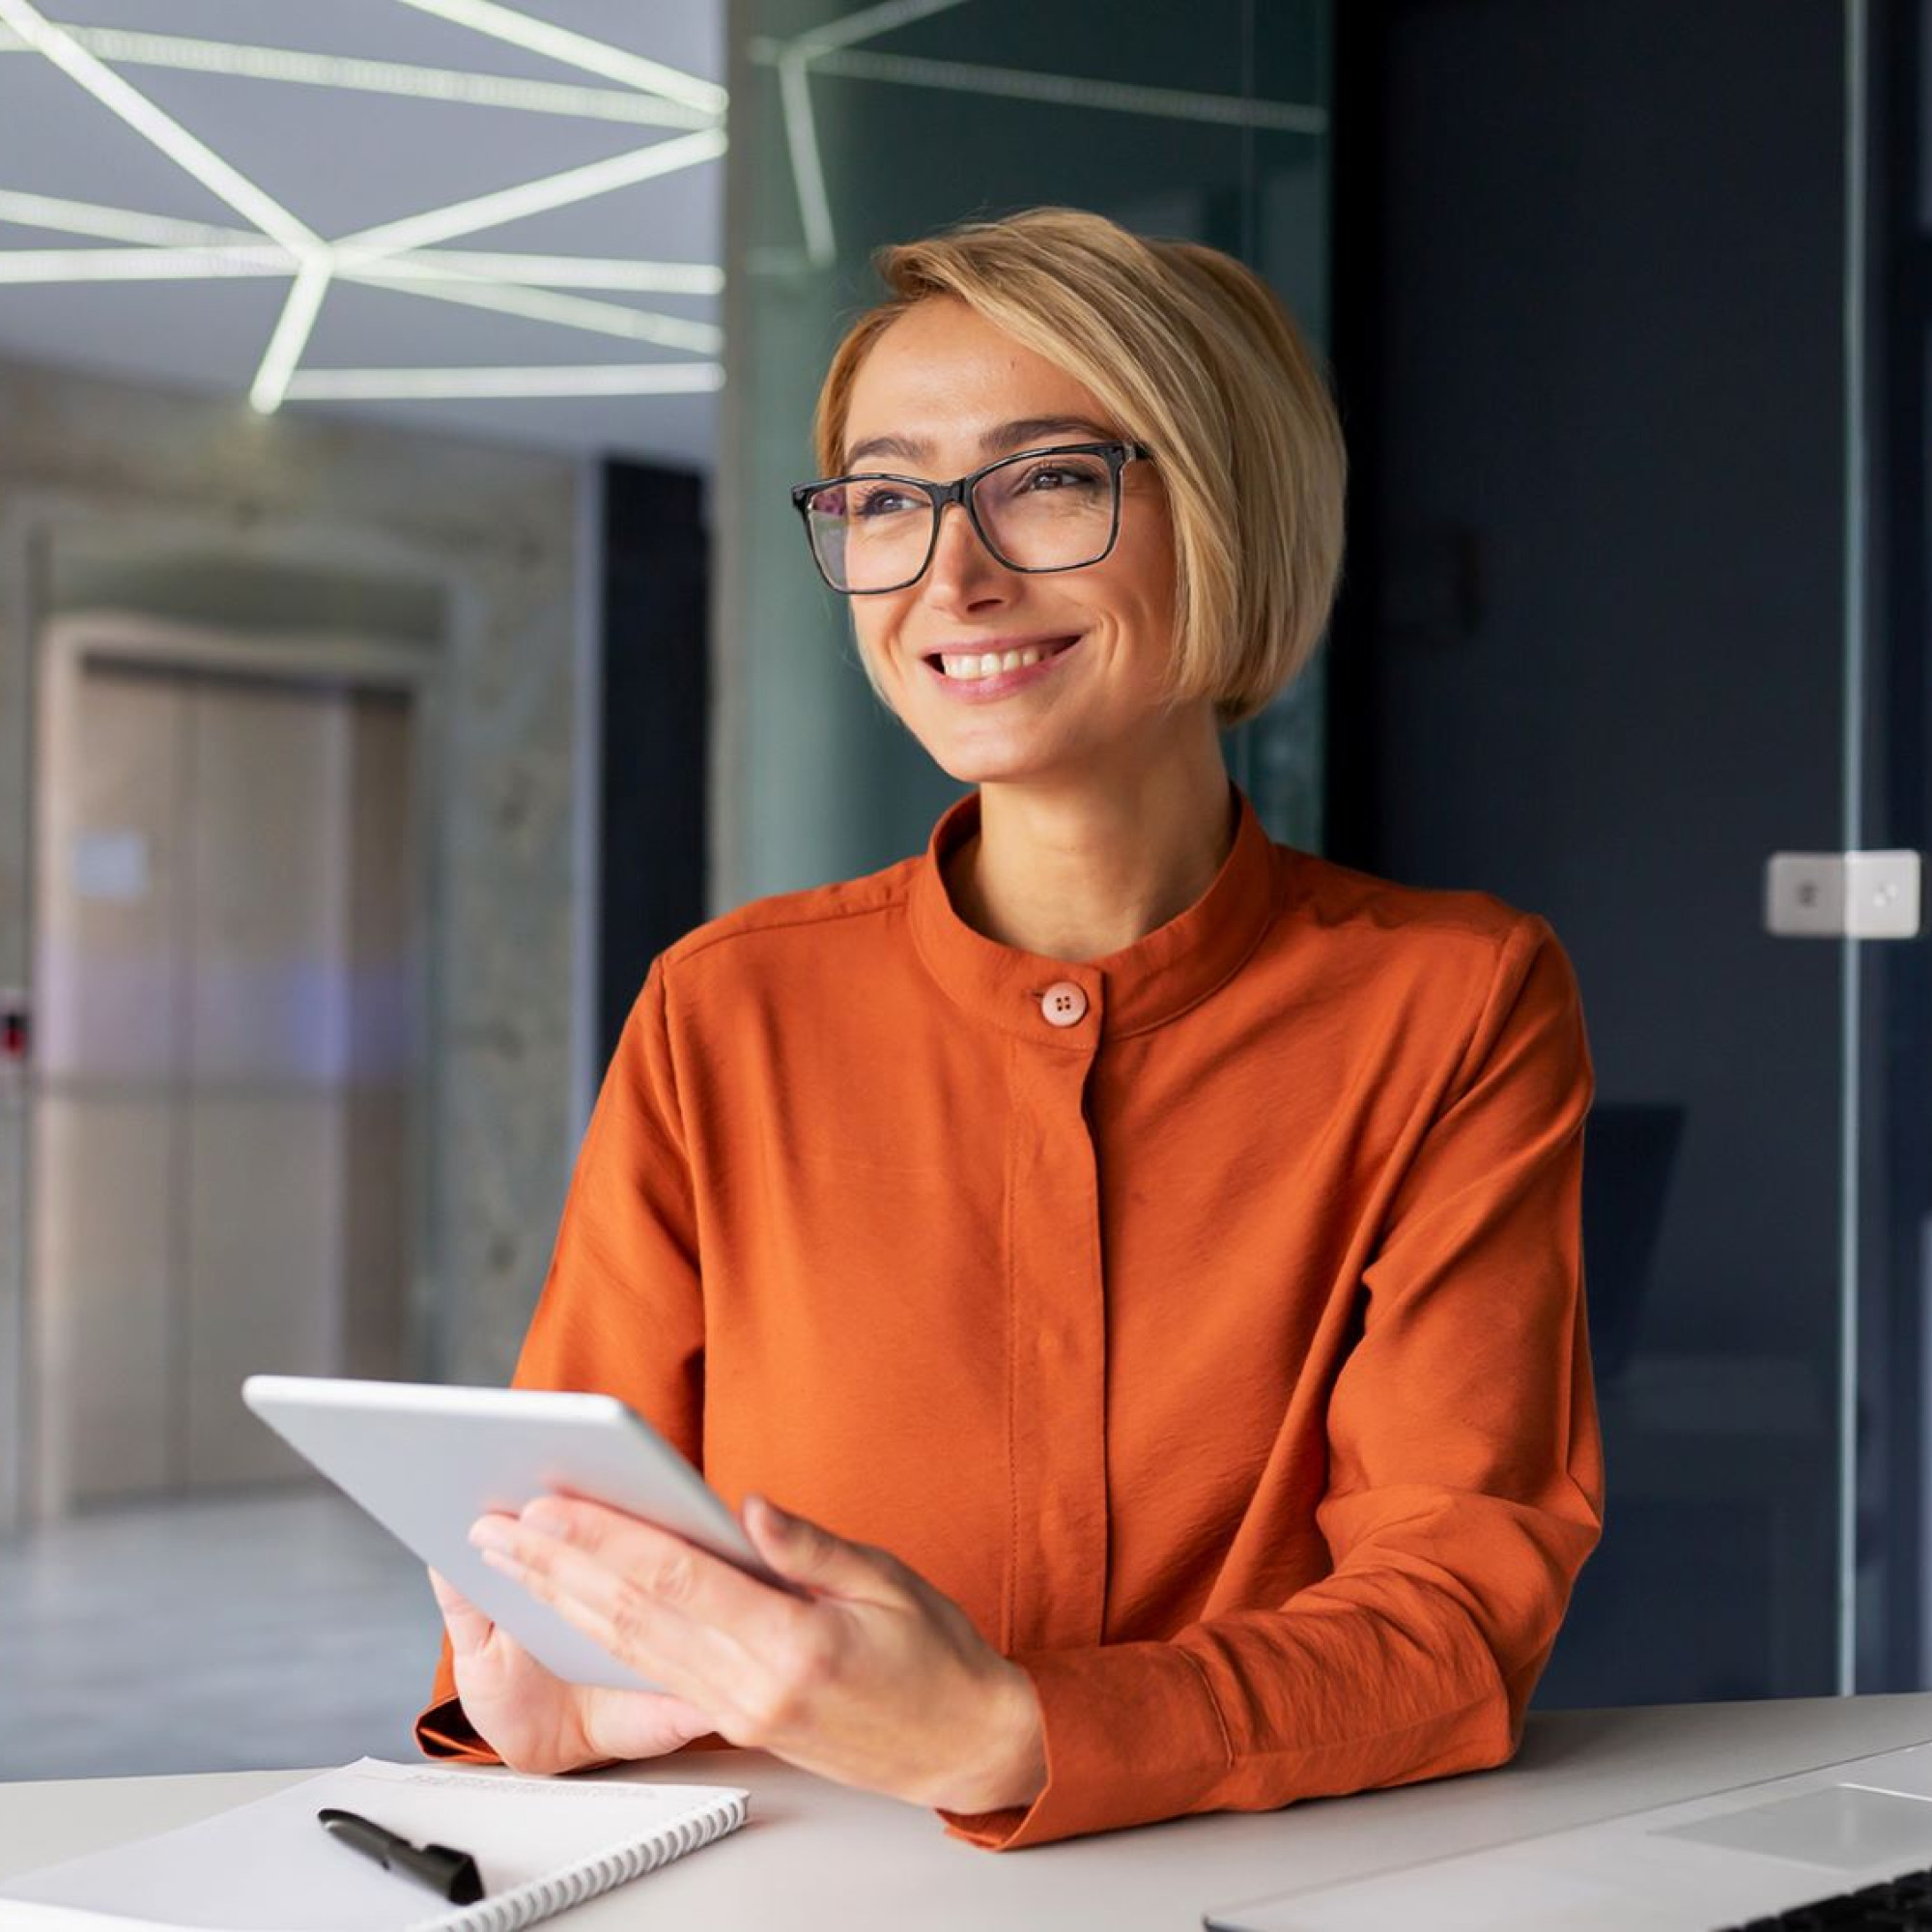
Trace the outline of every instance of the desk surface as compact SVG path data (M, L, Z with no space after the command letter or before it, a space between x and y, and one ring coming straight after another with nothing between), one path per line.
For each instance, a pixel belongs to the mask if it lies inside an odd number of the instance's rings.
M1932 1739L1932 1693L1556 1714L1534 1717L1519 1759L1500 1771L1259 1815L1215 1815L1000 1856L949 1840L929 1813L831 1784L754 1753L688 1754L662 1770L687 1781L736 1783L753 1791L752 1823L731 1838L571 1914L572 1932L607 1932L636 1920L640 1889L648 1890L654 1924L701 1925L709 1932L750 1932L779 1923L801 1932L981 1931L989 1925L1122 1932L1201 1926L1208 1912L1301 1886L1368 1873ZM0 1877L192 1820L291 1782L301 1774L282 1772L0 1784Z

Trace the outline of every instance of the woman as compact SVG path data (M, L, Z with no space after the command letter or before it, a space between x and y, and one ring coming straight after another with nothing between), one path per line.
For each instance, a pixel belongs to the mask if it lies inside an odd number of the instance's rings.
M441 1585L449 1639L425 1747L548 1771L660 1753L708 1732L943 1811L955 1833L999 1848L1210 1808L1252 1808L1495 1764L1508 1755L1598 1521L1601 1472L1581 1306L1577 1180L1591 1076L1572 972L1546 925L1480 894L1408 891L1271 844L1223 771L1216 728L1258 709L1307 659L1325 620L1339 561L1343 458L1331 405L1293 325L1246 270L1206 247L1142 242L1094 215L1043 210L884 253L891 300L859 321L836 355L817 412L820 481L796 493L821 573L850 599L863 663L885 703L971 795L943 818L925 854L872 877L755 904L692 933L653 966L599 1101L517 1379L614 1392L653 1420L733 1503L789 1596L614 1511L554 1498L476 1526L489 1557L667 1690L659 1695L565 1688Z

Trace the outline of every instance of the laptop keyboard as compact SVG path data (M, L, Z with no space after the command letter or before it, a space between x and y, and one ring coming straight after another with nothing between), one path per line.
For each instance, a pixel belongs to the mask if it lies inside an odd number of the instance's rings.
M1792 1907L1777 1915L1754 1918L1723 1932L1857 1932L1858 1928L1891 1928L1893 1932L1932 1932L1932 1869L1909 1872L1893 1880Z

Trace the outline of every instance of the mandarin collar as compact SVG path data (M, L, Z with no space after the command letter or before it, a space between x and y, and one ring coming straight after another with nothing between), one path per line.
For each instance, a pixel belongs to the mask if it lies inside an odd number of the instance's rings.
M1035 1045L1090 1053L1098 1042L1155 1029L1202 1002L1234 976L1258 946L1275 915L1278 874L1271 843L1246 796L1230 786L1237 816L1232 847L1207 892L1186 911L1124 949L1090 962L1065 962L1001 945L971 928L954 911L945 885L945 861L980 829L980 800L977 791L960 800L940 818L913 876L909 900L910 926L922 963L949 997L974 1017ZM1070 983L1080 988L1088 1003L1085 1017L1072 1026L1051 1026L1043 1016L1042 1001L1048 990Z

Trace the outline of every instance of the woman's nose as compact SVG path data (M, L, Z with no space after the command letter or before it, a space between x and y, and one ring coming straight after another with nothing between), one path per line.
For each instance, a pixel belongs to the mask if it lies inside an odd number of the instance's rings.
M988 550L962 505L949 503L941 513L939 528L927 573L926 585L927 595L941 606L981 605L1006 593L1010 573Z

